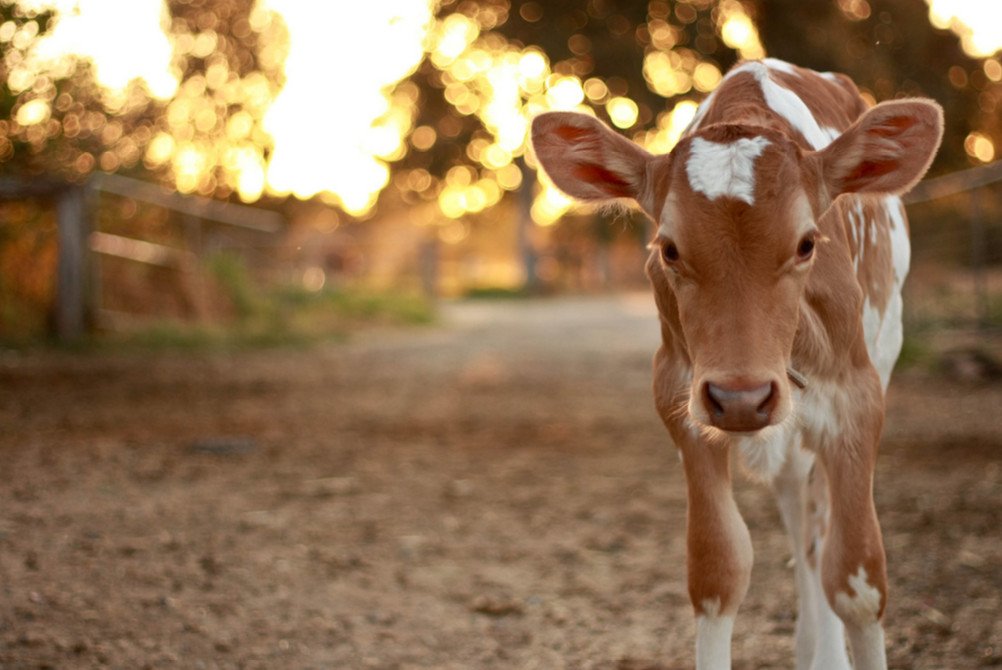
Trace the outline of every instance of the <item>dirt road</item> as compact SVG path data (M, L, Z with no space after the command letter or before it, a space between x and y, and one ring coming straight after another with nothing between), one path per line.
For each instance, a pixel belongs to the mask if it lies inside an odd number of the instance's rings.
M684 577L684 486L678 460L652 408L649 362L658 338L653 308L647 296L449 305L441 326L358 336L349 344L237 353L102 354L0 353L0 668L361 668L666 670L691 667L692 625ZM1002 667L1002 388L962 387L907 373L894 382L877 484L892 590L886 625L891 667L905 669ZM736 625L736 668L791 668L794 596L788 549L772 499L762 487L741 481L736 494L752 532L757 557L752 588Z

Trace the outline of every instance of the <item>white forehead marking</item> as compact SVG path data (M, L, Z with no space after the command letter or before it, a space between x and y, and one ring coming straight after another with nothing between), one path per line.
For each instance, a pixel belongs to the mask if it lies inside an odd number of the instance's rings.
M689 136L695 132L700 126L705 115L713 103L714 98L718 89L714 89L698 106L695 115L683 132L683 136Z
M761 61L766 64L769 68L781 71L793 75L799 76L794 66L787 62L774 58L766 58Z
M712 142L698 137L692 140L686 170L691 188L705 195L712 200L722 196L735 198L743 201L750 205L754 204L755 175L754 170L754 161L769 143L765 137L743 138L728 144Z
M791 69L777 66L781 61L770 61L768 64L756 61L750 62L738 67L731 74L746 72L752 74L760 84L766 104L775 112L781 116L803 135L815 150L823 149L840 133L834 129L821 127L804 101L791 90L781 85L771 77L770 69L788 72L796 72Z

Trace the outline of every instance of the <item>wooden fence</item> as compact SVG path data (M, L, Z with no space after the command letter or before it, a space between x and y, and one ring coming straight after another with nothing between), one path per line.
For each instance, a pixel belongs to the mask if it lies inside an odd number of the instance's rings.
M137 262L176 268L194 267L197 259L202 221L210 221L266 235L274 235L285 228L285 218L277 212L198 196L184 195L158 185L119 175L99 173L81 185L44 178L0 178L0 199L9 200L35 198L53 201L56 210L58 257L53 327L60 341L73 341L83 335L94 321L100 284L94 254L123 258ZM93 224L98 193L108 193L159 206L180 214L185 222L189 249L182 249L95 230Z
M81 185L46 179L0 178L0 200L39 198L52 201L55 205L58 234L58 261L53 326L57 337L65 342L78 338L95 323L100 287L98 261L100 257L115 257L149 265L175 269L198 282L203 246L203 223L208 221L271 238L288 226L285 218L278 212L196 196L184 195L154 184L118 175L100 173ZM1001 260L986 257L988 226L980 200L984 188L1002 182L1002 160L995 163L923 181L904 200L910 207L961 193L968 193L969 211L966 231L954 231L953 244L969 246L968 264L971 271L977 326L1000 326L991 322L989 275L992 264ZM103 193L129 198L169 210L180 216L185 235L183 246L171 246L97 230L94 225L98 196ZM437 281L437 273L433 269L421 274L429 286ZM519 252L525 256L525 232L520 225ZM437 257L429 257L424 264L437 266Z

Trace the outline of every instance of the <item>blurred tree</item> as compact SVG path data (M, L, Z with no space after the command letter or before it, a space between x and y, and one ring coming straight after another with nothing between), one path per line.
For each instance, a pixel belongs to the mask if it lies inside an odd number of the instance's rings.
M696 99L713 88L738 55L735 43L728 45L719 35L723 20L742 9L734 0L720 4L714 0L631 2L624 0L555 0L544 3L528 0L483 0L479 2L447 0L441 4L428 58L410 80L421 90L419 110L411 140L413 149L399 167L405 170L421 169L432 179L415 179L418 189L403 179L404 191L412 191L411 199L443 193L443 180L454 167L466 167L490 178L524 153L528 117L549 108L579 109L586 107L647 145L665 142L671 108L681 99ZM503 189L516 188L521 179L502 174L497 181ZM443 202L445 215L461 215L469 209ZM443 53L442 44L453 50L457 33L465 40L456 53ZM501 83L510 83L515 90L501 91ZM497 74L509 79L498 83ZM552 216L540 222L551 224Z
M529 283L533 277L533 238L540 234L532 222L544 227L554 224L572 203L544 181L540 193L534 196L535 176L526 169L527 130L530 117L548 109L573 109L596 114L654 151L667 151L693 115L698 97L712 90L739 54L749 57L761 56L753 29L737 36L732 29L734 22L752 26L738 1L693 0L685 2L608 0L573 1L493 0L455 2L443 2L429 41L429 57L411 79L420 96L411 153L400 163L396 180L406 201L437 200L439 210L450 220L474 214L496 203L506 190L518 190L519 242Z
M211 2L191 2L187 0L167 0L170 17L169 35L174 46L174 67L179 76L178 92L167 104L156 124L157 130L145 153L145 165L152 170L162 169L172 177L179 190L226 197L237 191L244 200L253 201L262 196L265 186L265 168L272 140L262 127L263 116L283 83L282 66L288 49L288 38L284 26L275 13L261 8L257 0L215 0Z
M0 174L46 175L79 180L98 168L106 172L146 170L174 183L181 191L226 197L236 192L249 201L260 197L264 188L264 170L271 139L261 126L264 113L281 85L281 68L287 44L282 24L272 12L256 8L256 0L216 0L208 4L170 0L167 31L174 48L172 67L179 86L170 100L157 100L138 79L118 91L98 87L89 60L71 55L53 60L40 57L35 50L40 38L50 32L57 17L13 0L0 0L0 40L5 76L0 85Z
M51 64L41 63L33 50L38 38L48 33L54 19L53 14L23 7L13 0L0 0L0 42L5 76L0 83L0 175L50 175L78 180L99 165L106 168L131 167L139 162L143 145L150 136L153 115L148 98L139 86L131 85L112 101L106 99L96 84L87 61L65 60Z

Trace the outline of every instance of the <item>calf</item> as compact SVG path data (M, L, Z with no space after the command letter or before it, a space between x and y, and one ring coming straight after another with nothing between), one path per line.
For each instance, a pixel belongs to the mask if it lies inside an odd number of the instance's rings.
M753 546L731 491L730 452L736 448L751 471L771 485L793 546L799 610L796 629L797 668L849 669L846 638L856 670L886 668L881 618L887 601L885 556L872 494L874 467L884 414L884 393L902 342L900 292L910 257L906 218L899 198L925 174L942 136L942 111L932 100L907 99L868 107L851 81L843 75L815 72L770 59L738 64L700 107L692 124L670 154L653 156L588 115L562 112L543 113L532 122L532 143L539 162L556 185L571 196L588 201L634 199L658 227L646 267L660 316L662 343L654 359L654 395L658 411L680 453L687 484L688 591L696 615L696 668L729 668L732 625L750 582Z

